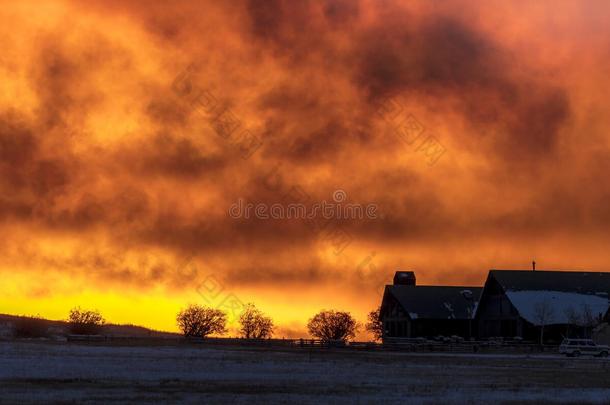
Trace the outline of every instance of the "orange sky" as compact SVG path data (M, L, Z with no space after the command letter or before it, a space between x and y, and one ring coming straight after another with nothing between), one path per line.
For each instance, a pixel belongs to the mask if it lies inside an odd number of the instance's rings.
M482 284L488 268L528 268L535 257L539 268L610 270L607 248L610 241L609 129L610 5L607 1L449 1L445 2L377 0L273 1L237 1L223 2L74 1L0 1L0 313L34 314L63 319L74 305L99 308L109 320L175 331L175 313L188 303L220 305L225 298L253 302L276 319L278 336L302 336L306 320L322 307L350 310L361 322L380 300L381 288L397 268L415 270L422 284ZM230 219L226 210L240 198L253 203L279 203L301 192L314 201L330 200L334 190L344 190L350 203L378 204L383 215L377 219L335 221L348 242L337 255L337 240L315 232L301 220ZM395 128L410 114L446 150L439 158L400 139ZM198 93L240 123L229 140L217 135L212 114L188 102ZM378 113L391 99L403 108L396 116ZM202 284L213 282L217 289L202 295ZM247 129L250 142L234 141Z

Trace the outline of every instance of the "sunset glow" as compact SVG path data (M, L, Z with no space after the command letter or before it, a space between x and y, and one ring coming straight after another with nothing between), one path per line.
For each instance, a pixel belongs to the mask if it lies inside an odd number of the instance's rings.
M529 268L533 259L541 269L610 271L610 182L605 181L610 170L610 78L610 1L472 2L349 0L307 1L56 1L1 1L0 14L0 313L64 319L73 306L99 309L109 322L135 324L166 331L177 331L176 312L189 303L218 306L228 297L254 303L276 321L276 337L306 337L306 321L322 308L350 311L361 323L380 302L383 288L397 269L415 270L418 284L483 285L489 268ZM304 219L231 218L229 208L240 199L255 204L331 201L341 191L346 203L378 206L378 218L335 219L322 229ZM217 122L226 118L223 136ZM229 335L237 334L233 321Z

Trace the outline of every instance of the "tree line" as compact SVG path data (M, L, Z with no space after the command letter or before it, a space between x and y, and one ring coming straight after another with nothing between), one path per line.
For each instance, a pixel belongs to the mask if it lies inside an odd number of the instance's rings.
M227 314L220 309L192 304L180 310L176 317L178 328L185 337L205 338L211 335L222 335L227 333ZM349 312L333 310L322 310L309 319L307 326L308 331L311 336L324 341L347 341L353 339L360 328L360 324L356 320ZM239 317L239 327L240 337L247 339L268 339L272 337L276 326L271 318L265 314L252 303L247 303ZM71 310L68 317L69 329L71 333L90 335L99 333L106 321L98 310L84 310L78 307ZM382 334L382 325L379 315L379 308L368 313L368 321L364 326L376 339L380 339Z
M206 337L213 334L223 335L227 332L226 326L227 320L226 313L219 309L197 305L190 305L178 313L177 318L178 327L186 337ZM361 326L349 312L333 310L322 310L309 319L307 328L310 335L324 341L345 341L353 339ZM240 336L247 339L267 339L272 337L275 328L273 320L261 311L254 304L250 303L245 306L239 318ZM382 332L381 322L379 318L379 309L369 313L368 321L365 325L365 329L373 334L376 339L380 339Z

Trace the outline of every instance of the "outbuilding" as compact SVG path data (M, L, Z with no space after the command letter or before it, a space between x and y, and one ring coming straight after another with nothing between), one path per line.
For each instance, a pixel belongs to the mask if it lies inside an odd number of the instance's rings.
M472 321L481 291L481 287L463 286L417 286L415 273L411 271L396 271L393 284L385 287L380 311L380 315L384 328L383 339L424 337L431 338L438 336L457 336L465 338L471 338L476 330Z

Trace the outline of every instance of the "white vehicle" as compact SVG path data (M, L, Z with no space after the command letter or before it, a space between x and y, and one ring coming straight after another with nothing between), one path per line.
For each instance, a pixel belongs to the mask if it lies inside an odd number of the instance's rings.
M603 357L607 357L610 351L609 347L605 345L597 345L590 339L564 339L559 348L559 353L564 354L570 357L577 357L581 355L587 355Z

